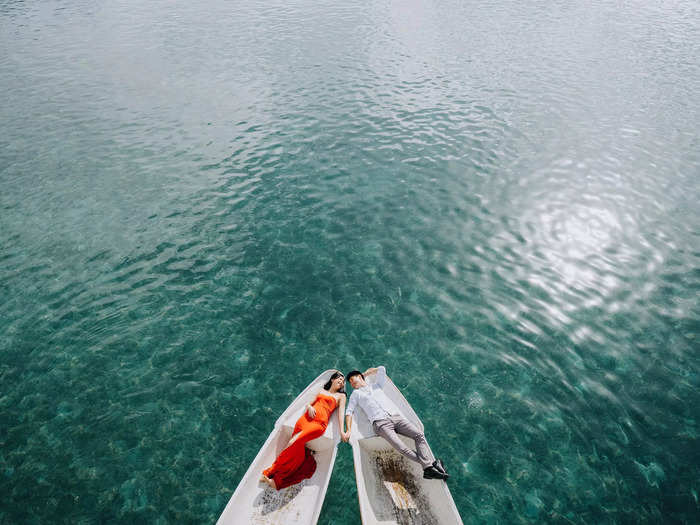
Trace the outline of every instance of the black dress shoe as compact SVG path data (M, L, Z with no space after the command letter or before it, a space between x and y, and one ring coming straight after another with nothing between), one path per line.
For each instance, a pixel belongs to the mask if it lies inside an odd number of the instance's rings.
M433 463L432 467L434 467L439 471L448 476L450 475L446 472L446 470L442 462L440 459L436 459Z
M424 479L435 479L446 480L449 476L439 471L439 470L432 465L424 469L424 476L423 474Z

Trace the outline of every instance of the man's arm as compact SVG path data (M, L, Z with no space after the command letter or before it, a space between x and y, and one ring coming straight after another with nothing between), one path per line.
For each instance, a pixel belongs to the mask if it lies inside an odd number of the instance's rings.
M386 370L384 366L380 365L379 367L373 368L369 368L364 374L365 376L372 375L376 374L377 376L375 383L378 387L382 387L386 381Z

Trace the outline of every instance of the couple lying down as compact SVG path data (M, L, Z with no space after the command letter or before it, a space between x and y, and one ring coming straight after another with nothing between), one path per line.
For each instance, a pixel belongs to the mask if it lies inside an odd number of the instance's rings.
M338 408L338 417L342 441L348 442L352 425L353 412L358 408L362 409L371 423L375 433L388 441L392 447L411 460L421 464L426 479L436 479L447 480L449 476L446 472L441 460L434 458L421 431L399 414L395 406L383 392L383 387L387 379L385 367L380 365L378 368L371 368L363 373L354 370L348 374L347 379L353 389L346 410L345 378L341 372L333 373L313 402L307 405L305 413L296 422L290 441L271 466L263 471L261 480L277 490L296 484L312 476L316 468L316 463L310 450L305 447L306 443L323 435L334 411ZM412 450L399 438L398 434L406 436L414 440L416 449ZM365 381L365 377L376 374L376 381L370 385ZM347 430L343 430L343 411Z

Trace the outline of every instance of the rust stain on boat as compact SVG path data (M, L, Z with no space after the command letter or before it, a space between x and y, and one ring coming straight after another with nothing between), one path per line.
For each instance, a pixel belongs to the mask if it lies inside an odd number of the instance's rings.
M291 523L301 522L303 509L298 509L298 504L295 500L298 495L306 484L305 480L298 484L279 491L266 487L259 497L260 499L257 512L252 517L251 525L288 525Z
M373 461L377 470L380 485L377 490L386 490L389 494L387 499L393 506L393 513L398 525L437 525L438 522L430 510L428 500L422 492L418 483L406 460L400 455L393 451L378 451L373 454Z

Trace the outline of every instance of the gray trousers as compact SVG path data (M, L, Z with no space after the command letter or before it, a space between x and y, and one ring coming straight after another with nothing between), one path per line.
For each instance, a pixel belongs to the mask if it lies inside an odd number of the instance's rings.
M401 416L390 416L389 418L374 421L372 425L374 432L389 442L391 446L410 460L420 463L424 469L434 463L435 459L426 441L423 433L415 426ZM398 434L411 438L415 441L416 451L412 450L396 435Z

